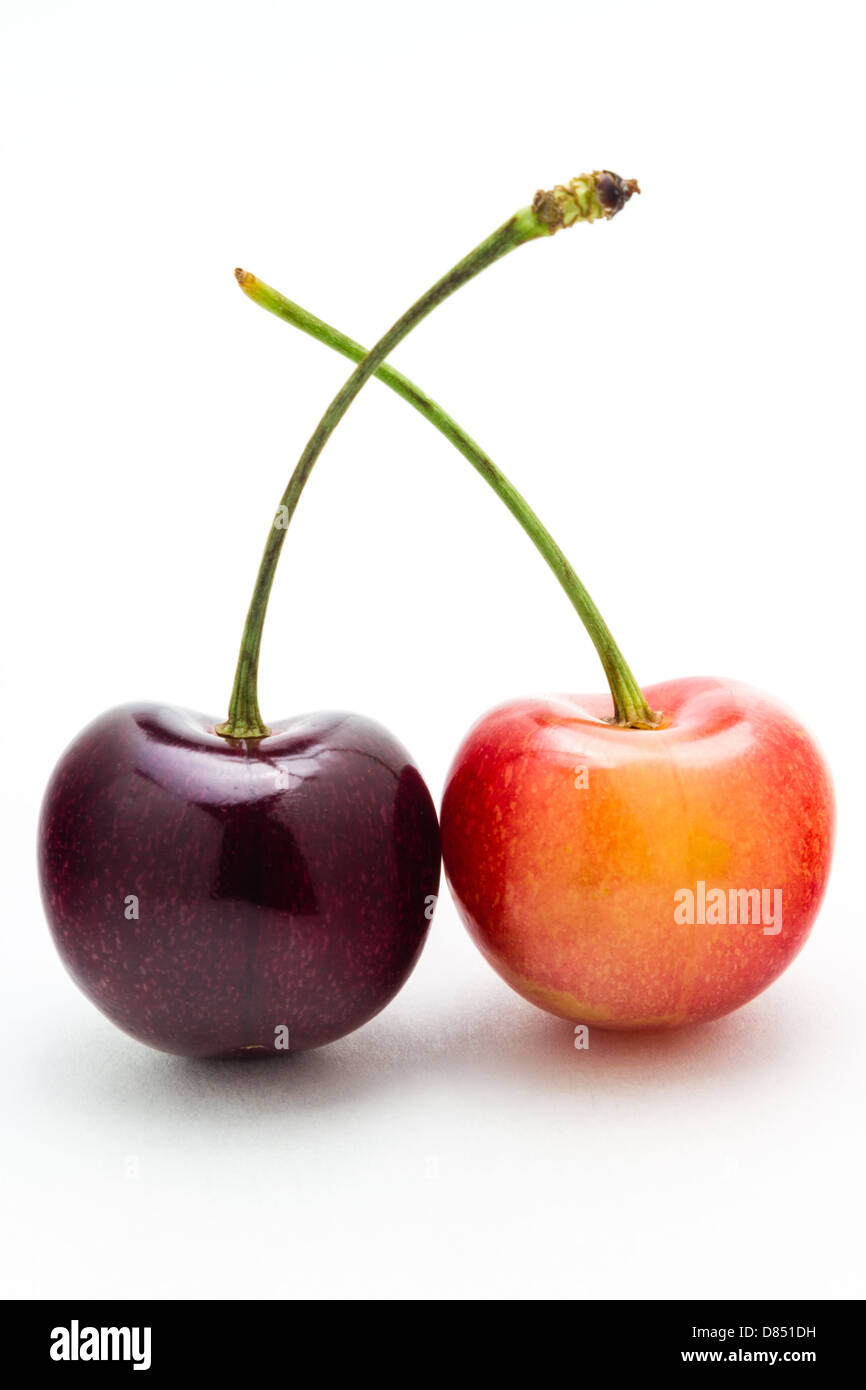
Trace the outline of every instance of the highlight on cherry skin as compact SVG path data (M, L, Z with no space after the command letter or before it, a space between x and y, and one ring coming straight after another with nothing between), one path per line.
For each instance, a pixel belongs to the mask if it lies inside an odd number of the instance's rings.
M833 846L835 814L830 772L810 735L784 708L747 685L710 678L687 678L645 689L646 702L663 716L655 729L618 727L610 722L611 699L602 695L529 698L502 705L479 720L459 748L447 779L441 814L444 869L463 921L486 959L520 995L556 1016L607 1029L668 1028L720 1018L753 998L774 981L795 958L808 937L825 892Z
M415 764L395 738L374 722L354 715L321 713L275 723L270 737L231 741L215 733L215 720L162 705L130 705L110 711L92 723L61 757L45 794L39 831L40 875L46 914L61 959L86 996L117 1026L154 1049L190 1056L279 1056L332 1042L366 1023L398 993L418 959L433 915L440 875L439 829L433 801Z

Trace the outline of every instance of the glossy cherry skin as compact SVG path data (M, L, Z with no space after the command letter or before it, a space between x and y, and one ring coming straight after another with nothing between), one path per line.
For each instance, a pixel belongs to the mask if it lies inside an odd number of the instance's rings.
M830 775L815 743L796 720L768 697L739 683L692 677L645 690L651 708L665 712L668 727L647 732L610 726L610 697L595 695L520 700L490 712L469 732L449 772L442 808L443 855L447 877L468 931L491 964L524 997L558 1016L606 1028L658 1028L718 1018L755 997L786 968L805 942L821 902L830 867L835 816ZM689 922L684 889L692 894L693 920ZM711 907L700 913L701 886ZM754 899L754 890L767 890L768 898Z
M403 747L384 728L352 714L319 713L277 723L266 739L231 742L214 733L215 720L162 705L128 705L103 714L78 737L60 759L45 794L39 830L39 868L46 914L61 958L84 993L119 1027L153 1048L189 1056L270 1055L320 1046L351 1032L378 1013L397 993L413 969L427 935L439 885L440 843L435 809L422 777Z

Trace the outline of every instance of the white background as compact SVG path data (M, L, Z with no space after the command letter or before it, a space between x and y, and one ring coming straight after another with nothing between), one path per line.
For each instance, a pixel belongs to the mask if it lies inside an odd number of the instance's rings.
M849 3L470 3L18 4L3 0L0 69L3 302L2 984L4 1275L11 1296L310 1297L851 1297L863 1295L864 755L862 577L863 5ZM344 1042L279 1065L195 1064L148 1051L117 1032L76 992L52 950L37 898L33 848L40 793L63 746L100 710L129 699L156 699L223 715L248 596L270 519L295 458L350 366L245 301L230 272L240 263L369 345L426 286L536 192L598 165L640 178L644 191L616 221L527 246L488 272L425 322L394 360L453 413L523 489L569 552L643 682L691 674L731 675L778 694L820 737L836 776L841 826L831 888L809 946L770 992L719 1024L659 1036L593 1035L588 1053L573 1050L571 1029L516 998L475 953L444 891L428 947L411 982L384 1015ZM566 600L518 527L462 459L413 412L374 382L355 405L318 466L286 545L266 628L261 683L265 717L340 706L381 719L412 749L436 797L465 728L489 705L526 692L600 689L598 660Z

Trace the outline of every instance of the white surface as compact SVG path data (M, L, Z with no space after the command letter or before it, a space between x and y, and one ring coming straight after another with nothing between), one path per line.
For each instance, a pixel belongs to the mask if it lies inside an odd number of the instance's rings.
M466 4L7 4L0 39L0 145L3 192L4 719L2 1040L6 1291L23 1296L612 1297L861 1296L864 1019L862 616L863 8L856 4ZM380 1019L329 1050L271 1065L195 1065L146 1051L116 1032L78 995L53 953L37 899L32 845L41 790L62 747L96 712L126 699L155 698L223 714L246 605L268 522L295 458L349 366L244 301L230 273L238 262L369 344L424 287L541 187L600 164L640 178L645 192L613 225L578 229L519 251L435 313L394 359L455 414L523 488L574 560L644 682L697 672L732 675L782 695L821 737L837 779L841 828L831 890L809 946L773 990L723 1023L666 1037L592 1036L589 1052L574 1051L570 1029L518 1000L474 952L444 892L429 947L407 989ZM518 528L462 460L404 405L374 383L356 404L318 467L285 550L265 635L261 693L266 716L340 705L382 719L411 747L437 796L460 736L485 706L527 691L599 689L598 662L566 601Z

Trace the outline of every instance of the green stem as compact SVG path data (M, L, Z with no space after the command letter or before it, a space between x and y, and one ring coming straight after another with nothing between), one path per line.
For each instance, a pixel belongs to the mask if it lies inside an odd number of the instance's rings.
M424 294L369 352L242 271L235 274L249 296L360 364L332 401L306 447L287 486L266 545L246 621L227 720L216 731L228 738L261 738L269 733L257 706L257 674L263 624L273 578L287 528L314 465L327 440L367 380L376 374L430 419L486 478L547 560L582 619L602 661L614 701L615 723L636 728L658 727L661 718L650 709L602 617L562 551L508 479L440 407L404 377L383 364L388 355L428 313L463 284L524 242L549 235L578 220L590 221L613 216L638 188L605 171L574 179L568 186L537 194L532 206L518 212Z
M608 627L561 548L514 485L483 450L442 407L399 371L384 363L375 375L421 414L450 441L488 483L523 528L546 561L587 628L604 667L617 712L617 721L632 727L656 727L657 721L647 706L633 676ZM251 274L236 269L237 280L250 300L356 363L364 360L366 348L293 302Z

